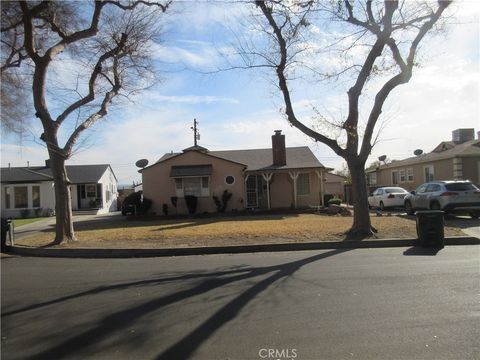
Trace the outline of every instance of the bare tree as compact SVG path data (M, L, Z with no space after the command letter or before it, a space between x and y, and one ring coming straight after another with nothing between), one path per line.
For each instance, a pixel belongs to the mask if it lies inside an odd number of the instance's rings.
M362 237L371 235L372 231L368 208L368 197L365 173L365 164L376 141L375 128L382 112L383 105L388 97L396 87L409 82L415 65L419 45L428 33L434 31L444 11L449 5L451 1L439 1L435 3L386 0L382 2L364 1L293 1L285 2L273 0L255 1L256 6L260 9L263 21L262 30L268 41L267 51L251 51L249 47L245 55L258 55L266 66L274 69L285 107L284 111L288 122L316 141L327 145L338 155L345 159L352 178L354 214L353 225L349 232L352 236ZM348 41L350 45L343 48L344 60L361 43L363 51L355 51L354 55L349 56L355 60L351 65L344 61L343 68L332 73L324 72L322 78L337 78L345 75L353 85L348 89L348 110L345 117L332 122L342 136L336 137L316 127L307 125L305 119L301 119L297 116L292 99L290 86L298 68L299 60L307 50L305 34L316 17L328 15L328 21L348 26L352 29L349 35L339 40L337 44ZM361 123L360 104L368 83L373 80L380 84L369 109L364 116L365 124ZM331 49L335 44L328 44Z
M44 1L2 2L2 62L1 66L2 78L10 87L15 87L15 78L20 76L23 80L27 79L32 90L35 115L41 122L43 129L40 139L44 141L48 150L55 188L56 228L55 244L75 240L72 218L70 183L64 162L73 155L77 143L83 133L106 115L114 99L145 87L155 79L147 48L159 31L159 14L165 12L172 0L162 2L98 0L90 2L66 1L62 2ZM13 114L25 104L10 103L2 112L8 111ZM64 81L63 77L70 77L69 81ZM59 140L65 137L64 143ZM4 89L2 84L2 99Z

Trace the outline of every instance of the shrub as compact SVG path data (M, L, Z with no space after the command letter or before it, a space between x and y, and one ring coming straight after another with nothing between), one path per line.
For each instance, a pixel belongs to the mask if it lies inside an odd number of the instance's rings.
M197 207L198 202L198 198L196 196L192 195L186 195L185 198L186 204L190 215L191 214L195 214Z
M328 200L328 205L340 205L342 200L339 198L332 198Z
M233 194L228 191L229 190L224 190L224 191L220 200L217 196L213 195L213 199L217 207L217 211L221 213L225 212L229 201L231 198Z
M21 218L26 218L30 217L30 209L22 209L21 211L20 209L20 214Z
M128 195L125 199L122 205L123 210L124 209L128 209L126 208L131 205L135 207L137 214L146 214L150 209L153 203L150 199L143 197L143 191L139 191Z
M323 199L324 197L324 204L329 204L329 200L335 197L334 196L333 194L324 194Z

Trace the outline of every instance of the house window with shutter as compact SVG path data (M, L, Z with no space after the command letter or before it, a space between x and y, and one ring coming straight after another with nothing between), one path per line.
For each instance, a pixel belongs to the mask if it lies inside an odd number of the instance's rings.
M297 195L301 196L302 195L309 195L310 193L310 177L308 173L302 173L304 174L299 174L297 181Z
M425 182L429 182L434 180L434 169L433 165L426 165L428 166L424 166L424 178Z
M209 185L209 177L185 177L183 178L175 178L175 182L176 194L177 197L183 197L188 195L192 195L198 197L206 197L210 196Z
M40 186L32 186L32 204L33 208L39 208L40 206Z
M28 208L28 187L26 186L18 186L14 187L14 192L15 208Z
M407 182L414 182L414 175L413 168L407 168Z
M5 206L6 209L10 209L11 207L11 196L10 194L11 188L7 186L7 187L4 188L4 192Z
M94 184L89 184L85 186L86 188L86 197L95 197L97 196L96 189L96 185Z

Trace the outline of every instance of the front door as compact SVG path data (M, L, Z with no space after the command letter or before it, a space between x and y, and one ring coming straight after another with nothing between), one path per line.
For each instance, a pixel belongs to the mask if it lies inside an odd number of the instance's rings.
M255 175L250 175L247 179L246 186L247 204L247 208L254 208L258 207L258 193L257 180L257 176Z

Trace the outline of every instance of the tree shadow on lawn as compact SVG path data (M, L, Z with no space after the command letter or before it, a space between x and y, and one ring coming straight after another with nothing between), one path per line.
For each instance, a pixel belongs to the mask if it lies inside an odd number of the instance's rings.
M254 299L276 283L284 281L291 277L300 269L306 265L349 251L348 249L337 249L283 264L261 267L243 267L205 273L192 273L178 276L146 280L95 288L90 290L10 311L2 314L3 321L10 316L86 296L124 289L135 286L156 285L168 282L179 282L195 279L202 280L186 289L152 299L127 309L111 313L98 320L95 326L66 338L59 338L59 342L42 352L28 358L33 359L50 359L67 357L78 354L79 349L82 355L93 355L98 352L105 354L108 349L115 347L116 343L108 340L117 335L122 344L129 344L133 347L139 347L137 342L127 335L121 335L136 324L148 321L148 316L161 309L182 301L211 292L216 289L234 284L243 286L247 284L248 288L237 295L194 329L169 347L157 355L155 359L187 359L207 340L227 323L231 321ZM259 275L264 277L253 282Z
M149 227L160 226L166 226L166 229L170 230L225 222L250 221L264 221L281 220L293 217L298 217L300 213L276 214L267 214L264 213L256 215L222 215L214 214L194 216L186 216L170 218L161 217L157 216L153 217L123 217L120 219L97 219L73 222L75 231L99 230L103 230L123 228ZM55 224L51 224L45 229L39 231L45 233L50 233L55 231ZM161 227L158 231L164 230Z

